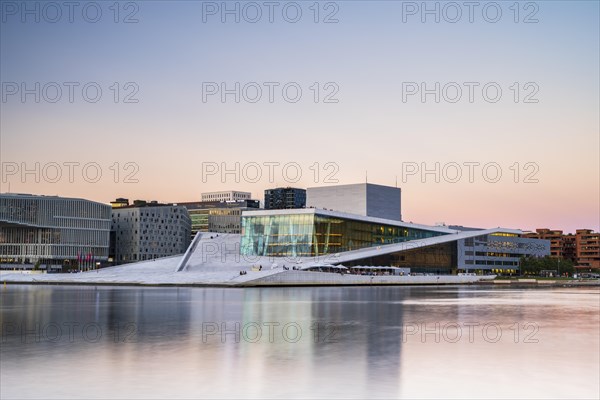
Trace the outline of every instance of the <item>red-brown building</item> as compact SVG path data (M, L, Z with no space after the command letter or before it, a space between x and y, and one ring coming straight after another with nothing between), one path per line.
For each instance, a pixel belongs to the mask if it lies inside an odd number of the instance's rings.
M600 269L600 233L587 229L578 229L576 232L576 248L577 266L582 267L587 267L593 269Z
M535 239L542 239L550 241L550 256L554 258L568 259L576 263L575 235L569 234L564 235L562 230L552 230L545 228L540 228L533 232L523 234L523 237Z
M560 230L551 230L546 228L536 229L536 232L525 233L523 236L529 238L550 240L551 243L550 252L551 257L572 260L576 267L583 268L600 269L600 233L594 232L588 229L578 229L575 235L571 234L565 234Z

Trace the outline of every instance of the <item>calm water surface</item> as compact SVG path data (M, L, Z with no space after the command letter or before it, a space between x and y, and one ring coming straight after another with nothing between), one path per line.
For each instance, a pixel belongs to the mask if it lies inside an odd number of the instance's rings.
M367 398L600 398L600 292L597 288L545 289L494 289L487 287L424 287L251 288L247 289L44 286L7 286L0 288L2 334L0 359L1 397L6 398L263 398L322 397Z

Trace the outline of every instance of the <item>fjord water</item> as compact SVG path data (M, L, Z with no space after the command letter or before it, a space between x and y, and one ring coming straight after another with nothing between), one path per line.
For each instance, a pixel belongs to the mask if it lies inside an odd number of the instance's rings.
M0 364L1 398L307 398L531 398L600 398L600 291L596 288L513 289L484 286L452 287L352 287L224 289L218 288L142 288L138 287L6 285L0 289L2 330Z

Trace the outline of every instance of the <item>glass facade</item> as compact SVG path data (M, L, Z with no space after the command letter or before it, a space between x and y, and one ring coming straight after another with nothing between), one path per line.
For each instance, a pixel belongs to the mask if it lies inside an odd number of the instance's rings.
M209 228L209 217L210 209L192 209L194 210L187 209L191 219L191 235L193 239L197 232L207 232Z
M224 233L241 234L241 218L242 208L218 208L210 210L208 231L212 232Z
M389 266L403 268L409 268L411 273L425 273L448 274L452 274L456 271L457 255L457 249L456 242L451 242L430 246L406 250L399 252L385 254L344 263L345 266L361 266L365 265L372 266Z
M441 235L446 233L421 229L355 220L315 213L298 213L300 214L246 215L242 218L241 252L245 255L307 257L354 250L362 248L396 243Z
M248 200L224 201L194 202L184 203L177 203L186 207L191 219L191 239L193 239L198 232L206 232L231 233L239 234L241 230L241 212L247 209L259 209L259 201L246 199Z

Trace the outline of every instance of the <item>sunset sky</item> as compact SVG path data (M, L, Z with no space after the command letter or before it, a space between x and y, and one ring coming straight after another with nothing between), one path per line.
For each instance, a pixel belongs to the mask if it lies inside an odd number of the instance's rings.
M467 7L460 18L443 2L426 4L440 9L440 21L411 7L422 2L366 1L320 2L318 17L313 2L296 2L302 14L294 24L297 9L278 1L271 23L265 6L259 19L247 2L227 2L229 8L240 8L240 21L220 12L223 2L175 1L122 2L116 11L112 2L96 2L102 13L93 24L96 9L75 8L71 23L66 7L60 16L41 2L2 2L0 69L2 85L0 152L2 175L0 191L79 197L107 203L117 197L175 202L200 200L200 192L243 189L262 201L264 189L276 186L312 187L338 183L370 182L401 187L403 220L427 224L441 222L486 228L500 226L528 230L545 227L572 232L579 227L600 230L599 3L595 1L545 1L522 3L517 16L511 2L502 2L497 23L494 11L481 2L470 23ZM239 103L233 95L209 94L223 82L229 90L240 82ZM424 97L406 94L423 83L433 91ZM18 7L34 7L40 6L39 22ZM232 170L240 163L239 174L222 175L222 166ZM439 182L434 173L422 175L423 166L432 171L439 162ZM203 177L203 170L217 165L220 172ZM269 163L275 163L273 181L269 182ZM297 87L303 91L297 102L291 101ZM23 169L35 170L37 162L39 173L23 174ZM439 103L433 90L440 82ZM256 178L256 165L261 166L262 177ZM454 103L457 86L463 95ZM97 87L103 93L92 103ZM273 89L273 102L269 101L269 84ZM503 94L492 99L498 86ZM472 102L466 82L473 88ZM103 176L94 177L98 165ZM71 103L68 84L74 89ZM75 173L69 180L69 164ZM256 86L263 92L257 100ZM302 175L295 180L298 165ZM62 175L56 178L57 164Z

